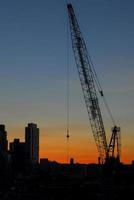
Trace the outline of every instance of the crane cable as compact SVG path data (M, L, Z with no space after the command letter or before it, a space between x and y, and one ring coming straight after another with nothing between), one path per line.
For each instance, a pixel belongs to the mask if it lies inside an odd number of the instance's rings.
M110 117L113 124L114 127L115 125L115 120L114 119L110 108L104 95L104 93L99 80L96 72L94 66L90 57L89 55L89 57L92 69L92 73L97 87L100 94L103 100L105 106Z
M65 114L67 114L66 119L67 120L66 123L66 130L67 146L67 163L69 163L69 144L70 132L69 134L70 130L69 131L70 127L70 112L69 114L70 108L69 110L70 100L69 102L70 98L70 77L69 62L69 28L68 19L68 15L67 17L67 38L66 36L67 40L67 53L66 51L67 57L66 72L66 95L67 97L66 102L67 100L66 105L66 109L67 113Z

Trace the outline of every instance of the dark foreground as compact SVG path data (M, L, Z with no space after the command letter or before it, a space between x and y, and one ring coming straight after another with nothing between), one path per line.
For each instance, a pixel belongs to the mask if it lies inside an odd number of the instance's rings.
M27 200L31 199L44 200L72 200L79 199L84 200L88 199L95 200L117 200L124 199L126 200L133 199L134 193L134 170L133 166L122 166L117 170L105 170L100 167L96 165L83 166L79 165L70 166L68 165L61 165L54 168L45 170L40 169L36 170L32 170L27 173L18 173L13 175L12 177L8 175L2 176L1 182L0 193L0 200L23 200L21 199Z

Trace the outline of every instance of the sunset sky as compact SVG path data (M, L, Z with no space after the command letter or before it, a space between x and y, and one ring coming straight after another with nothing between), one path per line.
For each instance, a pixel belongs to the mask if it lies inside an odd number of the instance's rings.
M40 157L47 157L51 160L56 160L60 162L67 162L66 125L66 103L67 99L66 94L67 46L67 17L66 0L7 0L0 3L0 102L0 123L5 125L8 132L8 138L9 142L16 138L20 138L24 142L24 129L28 122L36 123L40 129ZM134 0L72 0L76 15L90 54L102 86L108 102L118 126L121 126L122 150L122 161L129 163L134 159L134 60ZM97 162L98 155L90 126L76 67L70 41L69 53L70 83L70 131L69 156L74 158L76 162ZM102 101L99 99L107 135L108 142L110 137L110 132L112 124L104 106Z

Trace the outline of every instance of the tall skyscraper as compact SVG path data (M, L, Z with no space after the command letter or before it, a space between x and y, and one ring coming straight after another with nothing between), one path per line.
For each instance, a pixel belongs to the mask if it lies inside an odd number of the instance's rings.
M29 123L27 127L25 129L25 137L26 149L26 153L27 161L31 164L37 164L39 161L39 128L37 128L37 125L33 123Z
M7 153L8 144L7 137L7 133L5 129L5 125L1 124L0 127L0 155L3 155Z

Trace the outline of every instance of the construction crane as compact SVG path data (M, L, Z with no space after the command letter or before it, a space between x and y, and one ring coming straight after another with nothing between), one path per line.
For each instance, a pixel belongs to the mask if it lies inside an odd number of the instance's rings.
M96 73L90 57L88 53L86 45L83 37L77 20L75 15L74 10L71 4L67 4L70 28L72 42L72 46L77 67L80 81L81 83L83 93L88 114L91 126L92 131L95 141L99 154L98 160L100 164L105 162L105 163L112 160L120 160L120 128L115 125L112 115L105 98L104 97L103 91L100 84ZM104 100L107 109L112 119L113 125L114 123L114 127L112 130L112 134L109 145L108 145L102 116L99 104L98 97L97 89L98 89L101 96Z

